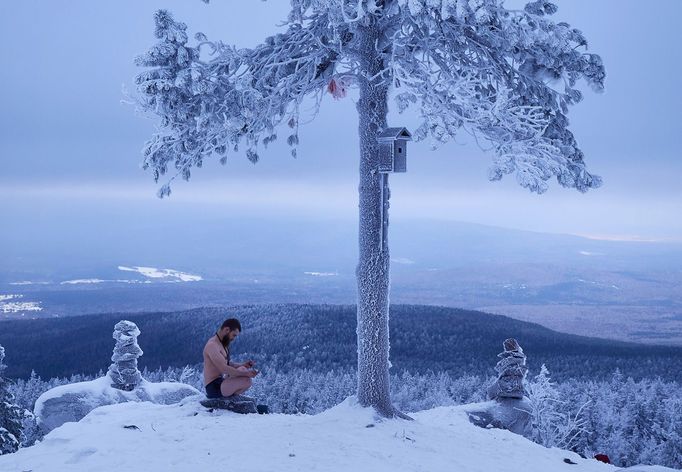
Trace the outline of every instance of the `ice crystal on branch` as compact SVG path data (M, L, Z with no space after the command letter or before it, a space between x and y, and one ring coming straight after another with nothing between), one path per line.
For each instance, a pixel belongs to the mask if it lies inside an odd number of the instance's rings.
M259 47L238 50L219 42L210 42L201 32L196 35L199 46L188 46L187 25L174 20L168 11L157 11L155 35L161 40L137 60L138 65L151 68L137 76L139 108L161 117L161 131L145 145L143 167L152 169L156 180L173 168L169 182L178 175L189 180L192 166L200 167L206 157L216 154L224 164L227 152L244 140L248 159L257 163L259 146L271 142L277 126L298 114L298 106L306 95L313 95L319 104L325 87L336 99L344 96L349 85L331 77L337 73L349 78L358 74L357 28L373 20L383 28L377 52L383 63L382 78L395 86L398 111L416 105L423 121L415 136L422 139L429 136L437 143L445 143L464 130L490 143L495 155L489 176L493 181L515 172L518 183L534 192L545 192L549 178L555 176L561 185L584 191L602 182L586 170L582 153L568 128L567 107L582 100L575 83L582 78L596 90L603 89L604 69L599 56L583 51L587 43L582 33L565 23L553 23L548 17L556 13L556 5L546 1L531 1L522 12L506 10L500 0L336 0L332 1L294 0L285 32L268 38ZM210 53L210 61L200 60L200 48ZM168 195L171 187L163 186L158 195Z
M542 364L539 374L527 385L529 402L531 407L532 440L547 447L558 447L564 449L574 449L579 436L587 432L585 428L586 421L583 417L583 409L587 407L589 402L582 405L575 414L566 413L561 406L564 402L556 385L550 378L549 370Z
M462 132L471 134L494 154L489 176L492 181L512 173L520 185L538 194L547 190L550 178L582 192L600 185L601 179L587 172L582 152L568 127L567 110L583 98L575 86L582 79L596 91L603 89L604 68L598 55L586 53L586 40L580 31L550 19L557 7L547 1L533 1L523 10L507 10L501 0L291 0L291 11L281 33L267 38L257 47L239 49L197 33L195 46L188 43L187 27L163 10L156 14L156 36L161 40L137 61L148 69L137 76L138 109L160 119L159 132L145 145L143 167L152 171L156 180L167 174L158 195L170 195L170 182L178 176L189 180L192 167L201 167L205 159L215 155L224 164L230 151L244 150L247 158L255 164L261 157L260 149L276 139L278 127L286 123L293 129L286 140L294 157L299 140L299 109L305 99L312 99L318 107L327 91L335 98L343 97L351 85L359 90L357 105L360 125L360 262L358 266L358 316L359 378L358 399L389 417L394 413L388 397L388 312L389 259L386 235L378 230L388 225L388 216L375 222L380 204L387 210L379 180L377 135L387 127L388 99L393 94L400 112L413 108L422 120L413 133L414 140L431 138L435 144L446 143Z

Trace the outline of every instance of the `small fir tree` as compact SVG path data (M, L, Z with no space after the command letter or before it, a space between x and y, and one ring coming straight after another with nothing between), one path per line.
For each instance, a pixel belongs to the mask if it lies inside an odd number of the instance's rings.
M142 378L141 374L137 366L137 360L143 353L137 343L137 338L140 332L134 322L123 320L115 325L113 337L116 341L112 357L111 356L112 363L108 371L109 376L113 382L112 387L122 390L129 391L133 390L140 382Z
M25 380L18 380L14 387L14 393L17 405L30 411L34 409L35 403L38 397L45 391L43 387L45 383L37 373L32 369L29 378ZM21 393L17 392L17 385L21 385Z
M661 450L661 464L678 469L682 469L682 399L677 398L667 399L664 403L664 410L668 413L665 426L665 438Z
M10 453L16 452L22 443L23 437L22 430L25 419L32 415L14 403L14 397L9 388L9 379L3 376L6 365L4 364L5 350L0 344L0 455Z
M547 447L557 447L565 449L573 449L577 444L578 439L584 431L585 421L582 417L582 411L586 405L585 403L574 416L565 411L565 403L562 399L555 383L551 381L548 369L542 364L540 372L533 380L526 385L527 396L531 407L530 415L531 419L532 435L530 439Z
M192 385L197 378L201 377L201 373L196 369L192 366L186 365L182 370L178 377L178 381L181 383Z

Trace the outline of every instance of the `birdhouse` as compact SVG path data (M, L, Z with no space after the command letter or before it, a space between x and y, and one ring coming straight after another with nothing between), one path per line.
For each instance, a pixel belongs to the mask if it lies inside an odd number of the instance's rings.
M378 171L381 173L406 172L407 141L411 140L411 135L407 129L402 127L396 127L392 128L388 128L379 134L378 138L379 150L379 167Z

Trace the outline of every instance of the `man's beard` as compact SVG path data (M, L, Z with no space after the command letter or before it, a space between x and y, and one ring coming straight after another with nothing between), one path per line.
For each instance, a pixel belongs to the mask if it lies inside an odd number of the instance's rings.
M226 348L227 348L231 342L228 334L226 334L221 340L220 338L221 343L225 349Z

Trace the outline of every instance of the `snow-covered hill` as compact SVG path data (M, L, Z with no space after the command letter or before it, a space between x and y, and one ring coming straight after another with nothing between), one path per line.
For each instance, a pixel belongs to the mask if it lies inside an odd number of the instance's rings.
M0 458L0 471L105 471L122 470L151 472L220 470L269 472L306 471L363 471L382 472L411 471L506 472L591 471L606 472L617 468L558 449L547 449L507 431L477 428L467 421L466 410L473 406L442 407L413 414L415 421L379 420L371 410L358 407L352 398L320 415L239 415L224 411L208 411L199 405L196 396L175 405L166 406L147 403L125 403L98 408L78 423L68 423L50 433L37 445ZM654 472L671 471L662 467L637 467L626 470Z

